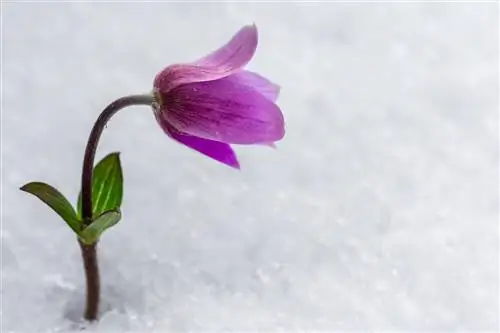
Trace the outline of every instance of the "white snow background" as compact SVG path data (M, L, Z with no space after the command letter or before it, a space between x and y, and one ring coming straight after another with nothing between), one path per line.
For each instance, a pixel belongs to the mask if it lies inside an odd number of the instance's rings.
M37 199L18 190L26 181L43 180L59 188L73 203L77 198L84 147L91 127L101 110L116 97L150 91L155 74L169 64L194 60L225 43L242 25L256 23L260 34L259 50L249 67L283 86L279 103L286 117L287 134L276 150L265 147L236 147L242 166L240 173L175 143L164 135L147 106L125 109L111 121L102 139L97 158L113 151L121 151L126 185L122 221L102 237L99 248L103 290L101 321L86 328L86 332L317 331L496 331L498 327L498 5L494 3L179 3L3 3L2 195L2 310L3 332L68 332L80 330L84 296L83 272L77 240L64 222Z

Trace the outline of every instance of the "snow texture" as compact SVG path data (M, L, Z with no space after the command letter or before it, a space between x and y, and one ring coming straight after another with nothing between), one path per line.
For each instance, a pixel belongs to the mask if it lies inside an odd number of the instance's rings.
M86 327L86 332L281 331L496 331L498 327L498 4L487 3L3 3L2 227L3 332L74 332ZM103 236L99 249L103 288L101 321L87 326L80 320L83 304L83 272L76 238L61 220L40 202L17 188L26 182L37 180L53 184L75 203L79 187L82 156L90 128L103 107L122 95L149 92L155 75L168 64L194 60L225 43L241 26L255 22L260 30L260 45L249 69L262 73L283 86L279 103L286 117L287 134L276 150L266 147L237 147L243 170L238 172L183 147L165 136L147 107L135 107L122 111L107 127L97 157L121 150L126 185L122 222Z

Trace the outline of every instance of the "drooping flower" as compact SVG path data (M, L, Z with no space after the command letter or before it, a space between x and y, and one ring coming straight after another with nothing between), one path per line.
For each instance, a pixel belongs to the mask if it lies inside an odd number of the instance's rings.
M258 144L270 145L283 138L285 132L283 115L276 103L280 87L258 74L244 69L255 53L258 42L258 35L256 25L242 27L228 43L217 50L192 63L171 65L159 73L154 80L154 92L157 103L155 107L155 115L158 122L167 135L179 142L218 161L238 169L239 163L233 150L229 144L239 144L243 145Z

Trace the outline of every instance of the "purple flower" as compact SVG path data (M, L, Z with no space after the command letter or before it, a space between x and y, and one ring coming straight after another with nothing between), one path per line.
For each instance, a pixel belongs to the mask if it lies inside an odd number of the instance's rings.
M279 94L279 87L260 75L243 69L253 57L258 43L258 35L256 25L242 27L226 45L195 62L171 65L158 74L154 81L154 93L158 103L155 107L155 115L158 122L167 135L179 142L218 161L238 169L239 163L233 150L229 144L260 144L271 145L284 137L284 120L281 110L275 103Z

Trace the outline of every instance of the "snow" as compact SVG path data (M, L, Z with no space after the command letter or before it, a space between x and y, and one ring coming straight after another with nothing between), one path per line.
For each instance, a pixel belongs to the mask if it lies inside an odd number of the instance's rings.
M72 3L3 3L2 190L2 332L73 332L85 327L87 332L276 331L493 331L498 329L498 6L494 3ZM45 181L57 187L74 203L78 192L83 151L90 129L100 110L117 97L150 91L154 75L168 64L193 60L226 42L242 25L256 23L260 33L259 49L249 68L263 74L283 86L279 102L287 120L287 134L276 150L265 147L236 147L243 170L237 172L173 142L164 135L147 107L134 107L123 111L108 124L97 157L121 150L126 185L122 221L100 239L99 252L103 288L101 321L90 326L81 322L84 282L79 250L74 235L53 212L18 188L28 181Z

